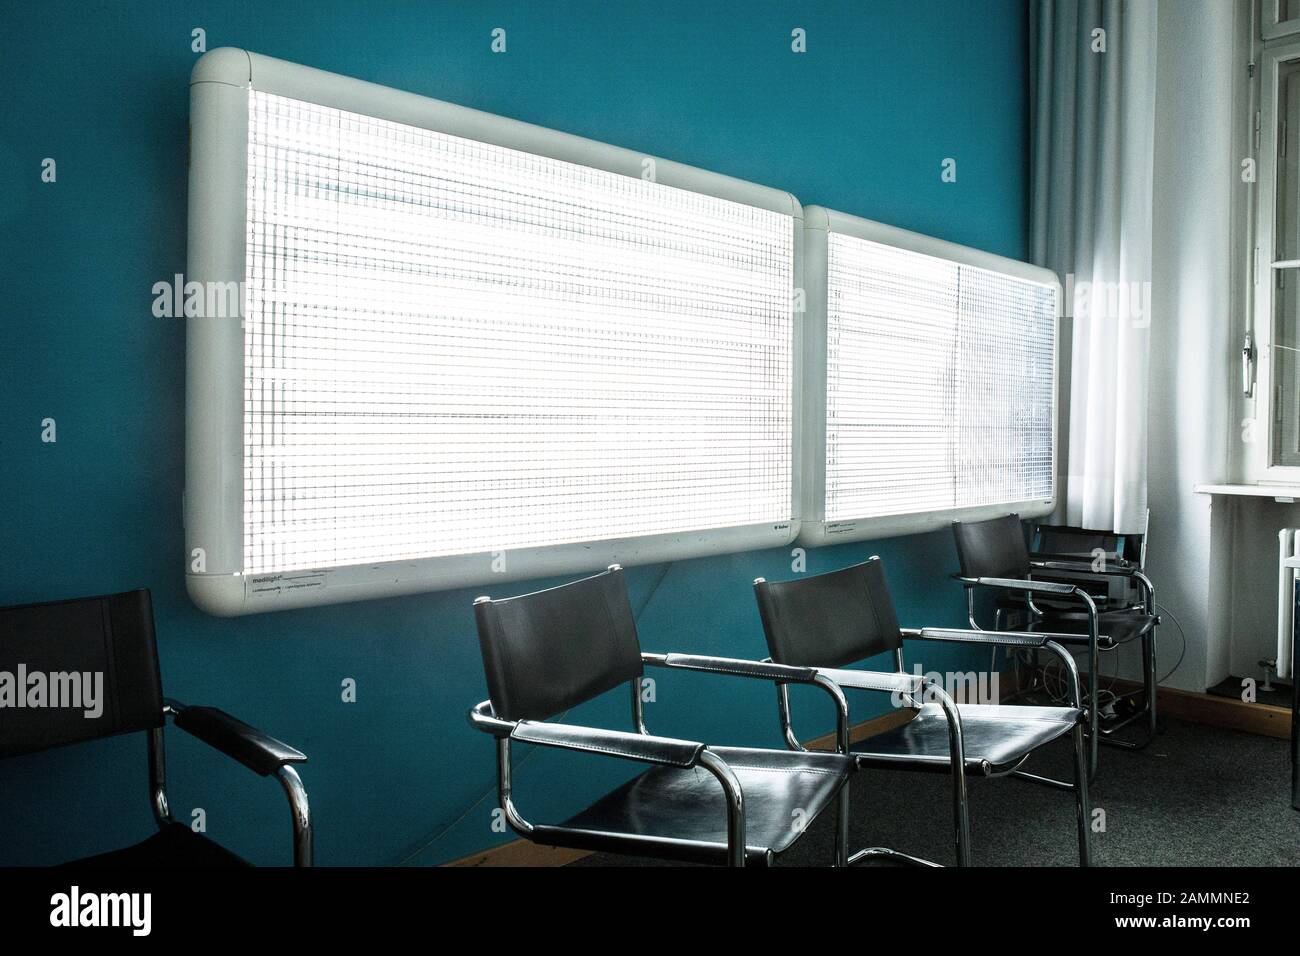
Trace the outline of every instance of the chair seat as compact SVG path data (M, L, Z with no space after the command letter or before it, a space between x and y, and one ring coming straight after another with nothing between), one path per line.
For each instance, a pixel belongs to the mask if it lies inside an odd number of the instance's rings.
M1155 616L1138 611L1121 609L1101 612L1098 616L1099 635L1104 635L1111 646L1126 643L1147 634L1156 624L1157 620ZM1054 632L1067 635L1065 642L1072 644L1087 643L1088 633L1088 617L1086 612L1081 610L1045 609L1044 617L1032 625L1030 630L1041 632Z
M1099 612L1118 611L1130 612L1136 609L1127 599L1113 598L1108 595L1092 593L1091 597ZM1080 604L1073 600L1058 600L1041 595L1034 595L1034 603L1042 611L1054 612L1058 610L1079 612ZM1003 596L996 599L995 606L1005 611L1026 611L1026 602L1022 596Z
M206 837L179 823L172 823L135 845L73 861L65 865L81 867L208 867L251 866L247 862Z
M1083 713L1079 709L1064 707L958 704L962 723L966 773L984 776L1009 771L1036 749L1070 732ZM860 765L921 768L944 771L951 767L947 720L941 705L927 702L910 721L853 745L852 750Z
M720 864L726 861L727 833L727 805L720 782L707 770L652 767L558 826L536 826L532 838L546 844L612 852L674 857L681 860ZM744 798L747 864L763 865L784 851L835 797L854 768L853 759L839 754L740 748L709 747L710 751L726 762L740 782Z
M1039 605L1045 616L1028 624L1019 624L1004 626L1003 630L1036 633L1053 633L1061 635L1058 642L1072 646L1086 645L1088 641L1088 617L1086 612L1081 610L1067 610ZM1098 615L1099 647L1109 649L1139 638L1148 633L1157 623L1157 617L1129 608L1110 611L1101 611Z

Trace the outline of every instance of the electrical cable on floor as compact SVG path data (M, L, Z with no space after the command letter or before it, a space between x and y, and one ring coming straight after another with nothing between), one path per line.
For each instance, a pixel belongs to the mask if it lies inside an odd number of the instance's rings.
M1040 677L1043 687L1053 704L1062 705L1069 705L1069 691L1063 665L1058 658L1054 658L1040 667ZM1117 701L1120 696L1114 692L1115 683L1118 679L1119 667L1118 654L1115 658L1115 670L1109 677L1107 687L1098 687L1098 698L1102 707ZM1103 649L1101 653L1115 653L1118 647ZM1085 690L1085 704L1089 701Z
M1063 704L1069 701L1063 667L1058 660L1054 659L1039 668L1044 690L1054 704ZM1169 609L1158 603L1152 603L1157 613L1167 615L1177 629L1181 643L1180 653L1172 668L1156 680L1156 686L1161 685L1175 673L1184 661L1187 647L1185 632L1177 618ZM1099 698L1104 704L1117 700L1119 696L1114 693L1114 685L1118 679L1119 665L1117 653L1115 672L1111 675L1108 687L1104 689L1099 689ZM1117 647L1103 649L1103 653L1119 651Z
M495 796L497 792L497 782L494 780L483 794L475 800L458 816L428 839L419 845L395 864L401 867L425 852L465 819L485 801ZM638 624L642 615L653 599L673 565L672 561L664 565L647 594L633 614ZM512 770L517 772L533 755L545 748L535 747L513 764ZM568 712L567 710L551 719L562 722Z
M1179 656L1173 667L1164 676L1157 679L1157 685L1162 684L1175 673L1184 661L1187 648L1186 634L1177 618L1168 608L1153 602L1153 606L1158 613L1167 614L1177 628L1182 644Z

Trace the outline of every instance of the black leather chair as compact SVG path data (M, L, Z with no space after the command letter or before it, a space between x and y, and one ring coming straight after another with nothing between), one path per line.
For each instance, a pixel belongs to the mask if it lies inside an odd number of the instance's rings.
M960 569L957 579L967 588L969 621L977 628L975 590L988 587L998 592L996 627L1017 631L1051 631L1065 646L1086 648L1088 655L1087 696L1090 773L1096 775L1099 741L1124 746L1140 746L1110 735L1144 715L1148 721L1147 743L1156 728L1156 671L1154 630L1160 619L1154 612L1154 587L1139 566L1123 554L1106 550L1104 533L1048 526L1042 540L1052 548L1071 547L1063 541L1067 533L1075 536L1073 547L1089 544L1101 548L1100 562L1077 551L1029 553L1022 521L1014 514L978 522L954 522L953 529ZM1099 702L1100 655L1136 639L1142 641L1145 707L1133 715L1103 727ZM1137 590L1138 600L1113 600L1094 583L1115 577L1131 580ZM1008 625L1003 623L1013 614L1023 619Z
M645 727L640 685L645 665L819 686L837 702L837 740L848 746L847 704L835 684L808 668L694 655L642 653L621 567L614 565L601 574L550 589L507 599L477 598L475 614L490 697L470 710L470 723L496 738L500 805L510 826L523 838L546 845L736 866L772 864L830 804L837 804L835 864L847 860L847 783L855 764L842 753L809 753L707 745L701 742L652 736ZM511 783L511 745L517 742L633 761L649 768L560 824L530 823L515 806ZM549 719L622 684L631 687L632 732L553 723Z
M1105 623L1127 618L1130 623L1121 636L1128 641L1137 629L1143 655L1143 688L1116 696L1116 718L1111 722L1101 715L1101 739L1115 745L1135 749L1145 746L1157 733L1158 672L1156 654L1156 627L1162 622L1154 599L1154 586L1145 572L1148 515L1144 520L1142 532L1121 534L1111 530L1098 530L1036 522L1031 527L1031 561L1036 579L1080 584L1090 593L1102 617L1102 628L1113 640L1116 630ZM1035 602L1050 609L1052 615L1079 617L1080 609L1048 599ZM1119 730L1140 721L1145 722L1145 735L1136 742L1111 736ZM1118 712L1127 704L1130 713Z
M870 560L838 571L777 583L759 579L753 583L772 661L785 665L811 667L846 690L887 692L913 713L905 723L849 746L859 766L950 773L952 781L957 858L961 866L971 863L966 777L992 777L1012 774L1040 781L1045 780L1020 769L1040 747L1072 733L1076 781L1063 785L1075 791L1080 865L1090 864L1088 774L1083 736L1078 677L1072 656L1049 634L1027 634L943 628L900 628L879 557ZM904 671L903 639L925 642L952 642L983 646L1035 647L1057 654L1073 679L1074 707L1033 707L953 702L942 687ZM779 686L777 695L780 718L790 748L803 749L793 728L787 687ZM847 665L885 653L893 655L894 672L845 669ZM872 848L858 855L904 856L892 850Z
M136 845L75 861L76 865L111 866L205 866L248 865L241 858L171 817L166 791L164 729L166 715L172 715L175 725L264 776L275 775L287 794L292 812L295 865L312 865L312 829L306 792L293 764L307 762L304 754L212 707L187 707L162 696L150 593L144 589L112 595L0 608L0 670L14 676L16 691L33 699L17 675L41 675L48 692L43 705L6 708L0 718L0 759L126 733L147 733L150 798L158 831ZM84 687L86 678L99 686L97 693ZM62 689L56 702L50 695L57 684ZM89 696L97 697L94 708L85 707Z

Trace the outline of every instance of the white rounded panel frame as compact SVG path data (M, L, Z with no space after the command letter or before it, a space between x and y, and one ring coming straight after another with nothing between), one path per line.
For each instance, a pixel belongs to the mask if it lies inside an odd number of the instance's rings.
M628 150L236 49L219 49L202 56L192 72L187 291L239 288L237 314L187 314L187 435L185 516L189 594L202 609L224 616L523 579L790 544L798 529L802 315L794 311L804 237L801 204L790 194Z
M955 520L977 520L1016 512L1027 518L1049 514L1055 505L1057 372L1060 283L1050 270L817 206L805 206L804 269L807 309L805 321L801 460L805 466L799 544L818 546L936 530Z

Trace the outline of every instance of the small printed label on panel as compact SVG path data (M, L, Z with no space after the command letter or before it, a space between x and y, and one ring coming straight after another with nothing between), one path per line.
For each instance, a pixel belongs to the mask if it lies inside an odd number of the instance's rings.
M300 590L325 587L327 572L320 571L261 575L248 578L247 592L250 597L261 597L285 594Z

